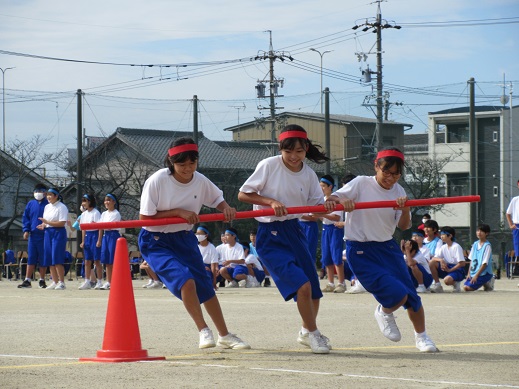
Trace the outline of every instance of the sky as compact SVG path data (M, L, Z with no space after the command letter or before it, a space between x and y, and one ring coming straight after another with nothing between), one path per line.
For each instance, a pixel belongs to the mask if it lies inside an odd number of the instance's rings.
M193 130L193 95L199 98L199 130L212 140L231 140L231 133L224 128L268 116L269 99L256 99L256 83L269 78L269 61L255 58L269 52L271 37L273 52L284 59L274 61L274 77L284 82L276 100L277 112L320 113L321 68L323 88L330 88L330 113L375 118L372 96L376 93L375 75L370 84L362 81L361 69L376 70L376 34L361 29L376 18L378 3L359 0L328 0L321 2L306 0L187 1L183 0L103 1L74 2L58 0L0 0L0 68L6 70L3 78L5 119L5 143L37 136L45 137L44 151L51 152L68 147L77 148L77 89L83 90L83 126L87 136L110 136L117 127L185 131ZM468 105L468 79L475 78L476 105L501 105L500 95L519 91L519 2L515 0L439 0L433 1L389 0L380 2L381 18L394 28L383 28L382 33L383 85L391 104L388 119L412 125L411 133L427 133L427 113ZM366 53L359 62L357 53Z

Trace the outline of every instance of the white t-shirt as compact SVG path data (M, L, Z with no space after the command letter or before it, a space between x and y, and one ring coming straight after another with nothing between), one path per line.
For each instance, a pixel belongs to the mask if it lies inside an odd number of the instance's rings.
M210 264L214 263L218 263L218 254L215 247L212 243L209 242L207 246L203 246L199 244L198 247L202 255L204 264L210 265Z
M184 184L177 181L170 172L167 167L156 172L146 180L141 196L140 209L140 214L147 216L153 216L159 211L165 211L178 208L194 212L198 214L203 205L208 207L215 208L224 201L223 195L222 191L205 176L195 171L193 178L189 183ZM149 231L155 232L172 233L192 229L193 225L185 223L159 226L142 227Z
M355 210L346 214L345 221L345 240L364 242L370 241L383 242L391 239L403 211L390 208L377 208L369 209ZM332 194L336 196L340 199L350 199L356 202L387 201L393 201L400 197L406 196L405 190L396 182L390 190L382 188L376 181L375 176L358 176L341 188Z
M519 223L519 196L514 196L516 197L513 197L506 211L506 213L511 215L512 221L515 225Z
M442 245L439 251L434 256L445 260L449 265L455 265L462 261L466 261L465 260L462 247L456 242L453 242L450 247L446 244Z
M101 213L95 208L91 209L93 210L88 210L84 211L81 215L80 224L87 223L95 223L100 221L101 217Z
M68 221L68 209L61 201L57 201L53 204L50 203L45 206L43 214L43 218L50 222L63 221ZM50 227L48 224L46 227Z
M419 264L423 266L427 273L431 274L430 268L429 267L429 263L428 261L420 251L419 251L414 255L413 259Z
M229 244L225 244L225 245L222 251L222 256L221 261L246 259L245 258L244 251L242 245L238 243L235 243L235 245L231 247ZM240 264L232 263L229 266L232 268L234 268Z
M254 265L254 267L261 271L263 271L264 270L260 262L257 257L252 254L247 254L249 255L245 258L245 262L247 265L250 264Z
M219 260L219 264L221 264L223 261L223 251L225 248L225 244L223 243L219 244L221 245L216 246L216 250L218 255Z
M419 249L421 253L425 258L428 262L431 258L431 254L429 249L424 245L421 245L423 246Z
M303 168L298 172L292 172L285 166L282 160L282 155L267 158L259 162L254 172L241 187L240 191L246 193L257 193L262 196L268 197L283 203L286 207L307 206L323 205L323 193L317 175L307 164L303 163ZM269 216L259 217L255 217L260 222L265 222L280 221L300 218L303 214L290 214L282 217ZM266 206L254 205L253 210L270 209L270 207Z
M109 211L107 210L102 213L99 222L117 222L121 220L121 216L118 210L114 209L113 211ZM113 231L111 230L119 231L119 229L106 229L106 231Z

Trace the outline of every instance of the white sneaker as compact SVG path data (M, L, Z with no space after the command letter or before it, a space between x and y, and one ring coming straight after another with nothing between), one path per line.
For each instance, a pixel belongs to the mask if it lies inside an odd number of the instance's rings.
M441 284L442 283L433 283L430 287L430 291L433 293L443 293L443 288Z
M300 330L297 338L297 342L300 344L309 348L311 347L310 343L309 334L308 332L304 334L303 334ZM321 334L321 337L325 340L329 350L332 350L332 346L329 339L325 336Z
M84 290L91 289L91 284L89 280L85 280L83 284L80 285L78 289L80 290Z
M439 352L439 351L433 341L426 335L422 337L415 336L416 346L419 350L421 352L429 352L427 353Z
M324 293L333 293L336 287L335 288L335 284L327 283L327 285L323 288L320 290Z
M460 293L461 291L461 286L460 288L461 283L458 281L456 281L453 285L453 293Z
M222 337L223 336L218 336L218 340L217 345L224 348L237 349L239 350L244 349L251 349L250 345L245 342L235 335L230 333L229 332L226 336Z
M154 282L154 280L153 279L149 279L148 283L142 286L144 288L149 288Z
M104 282L106 283L102 285L100 289L103 290L110 290L110 283L108 282Z
M202 349L215 347L216 345L213 335L212 331L208 328L206 327L199 332L200 341L199 342L199 348Z
M153 283L149 286L147 287L150 289L157 289L162 288L163 284L161 281L153 281Z
M249 275L247 276L246 287L249 288L256 287L260 284L259 283L256 278L256 277Z
M54 289L57 290L65 290L66 288L65 284L62 282L58 282L58 283L55 287Z
M103 285L101 280L98 280L94 288L96 290L97 290L101 289Z
M331 351L328 345L327 338L320 334L309 333L309 339L310 347L313 353L318 354L327 354Z
M57 284L54 282L53 282L44 289L48 289L51 290L56 289Z
M227 284L226 287L227 288L235 288L239 287L239 284L234 280L233 280Z
M354 285L347 291L345 293L353 294L357 294L367 292L366 290L358 280L356 280Z
M423 285L419 285L416 289L416 292L419 293L426 293L428 292L427 288Z
M238 282L238 287L246 287L247 283L247 281L245 280L241 280L239 281Z
M381 305L378 305L376 309L374 314L380 329L384 336L393 342L397 342L401 340L401 335L395 320L393 313L389 314L385 314L385 313L381 311Z
M493 291L494 289L495 279L493 276L488 282L483 285L484 289L484 291Z
M339 283L335 288L333 291L333 293L345 293L346 291L346 285L344 284Z

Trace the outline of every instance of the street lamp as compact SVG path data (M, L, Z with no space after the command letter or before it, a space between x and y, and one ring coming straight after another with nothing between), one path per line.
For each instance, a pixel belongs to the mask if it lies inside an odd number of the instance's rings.
M5 153L5 73L7 70L14 69L14 67L9 67L4 69L0 68L2 72L2 88L3 96L2 100L3 104L3 149L2 149Z
M310 48L310 51L314 51L320 55L320 94L321 110L321 114L323 114L323 101L322 97L323 91L323 57L326 53L330 53L334 50L328 50L321 53L320 51L315 49L316 48Z

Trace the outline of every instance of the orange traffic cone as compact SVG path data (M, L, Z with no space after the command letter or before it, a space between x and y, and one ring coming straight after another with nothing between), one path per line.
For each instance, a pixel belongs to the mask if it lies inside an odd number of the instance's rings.
M128 264L128 254L127 241L123 238L118 238L116 245L112 279L108 303L103 344L101 350L97 350L97 358L80 358L80 361L109 362L129 362L145 360L164 360L166 357L149 357L147 351L142 349L130 271Z

